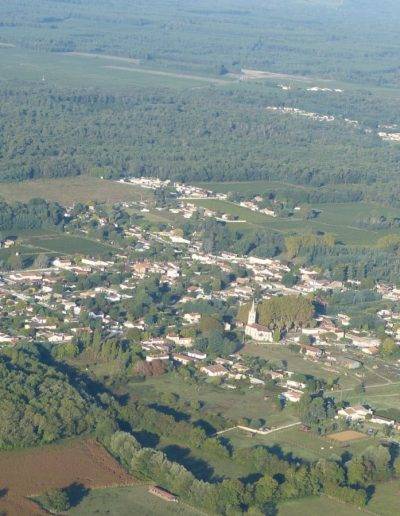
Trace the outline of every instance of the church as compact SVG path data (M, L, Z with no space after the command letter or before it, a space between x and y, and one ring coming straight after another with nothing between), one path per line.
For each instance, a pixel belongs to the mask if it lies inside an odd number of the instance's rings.
M273 334L271 330L267 327L257 324L257 313L256 306L254 300L253 301L251 308L249 312L247 324L245 328L245 334L255 341L260 342L273 342Z

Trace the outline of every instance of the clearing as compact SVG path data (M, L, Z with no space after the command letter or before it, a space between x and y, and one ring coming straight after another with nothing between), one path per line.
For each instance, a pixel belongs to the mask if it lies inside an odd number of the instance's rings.
M41 494L51 488L61 488L76 484L90 489L107 487L132 485L135 481L98 443L90 439L81 440L75 439L60 445L50 445L38 448L0 453L0 485L5 494L0 500L0 509L10 514L17 514L21 516L36 514L45 514L29 498Z

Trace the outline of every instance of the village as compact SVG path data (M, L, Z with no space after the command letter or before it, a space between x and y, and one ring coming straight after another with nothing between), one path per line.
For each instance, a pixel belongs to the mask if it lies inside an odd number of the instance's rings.
M354 283L327 279L322 272L302 266L297 269L298 281L292 285L287 284L284 277L291 273L293 264L279 259L243 256L227 251L216 254L205 251L197 233L185 238L171 223L159 229L121 218L117 224L101 207L90 206L76 214L73 206L66 210L68 224L86 234L95 220L97 228L113 226L116 232L114 244L115 252L106 257L83 255L53 256L46 267L32 270L12 270L2 273L0 279L0 347L12 347L25 342L44 342L60 349L60 356L79 357L81 343L98 333L103 340L113 339L117 343L127 340L139 349L134 358L142 364L138 369L145 375L184 367L203 382L211 382L224 390L274 388L273 393L284 406L299 403L311 379L320 378L324 371L341 378L351 375L362 387L370 373L390 384L400 379L400 360L385 362L382 352L383 338L390 338L398 348L400 339L400 315L395 308L400 292L394 285L378 284L374 287L376 293L393 305L393 309L380 310L377 314L385 329L384 334L352 328L350 316L345 313L330 314L317 309L307 322L292 327L261 324L258 307L275 299L315 299L322 307L324 293L343 293L355 287ZM337 417L357 426L361 421L376 428L399 430L399 420L374 414L372 408L348 404L337 411ZM246 353L248 346L253 349L283 351L315 368L316 375L308 375L280 364L266 362L255 366ZM212 192L193 187L175 186L180 195L186 197L213 196ZM147 188L160 188L160 180L140 179L131 183ZM330 389L344 401L347 396L340 386L330 385ZM146 295L159 300L156 310L149 310ZM142 201L134 205L138 211L154 209ZM14 238L6 238L2 245L12 249L16 242ZM128 210L131 206L125 203L117 209Z

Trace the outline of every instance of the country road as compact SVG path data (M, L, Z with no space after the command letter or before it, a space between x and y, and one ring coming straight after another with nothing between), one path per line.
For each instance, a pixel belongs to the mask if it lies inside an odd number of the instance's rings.
M240 425L234 426L220 431L215 433L214 436L221 435L230 431L237 429L248 431L261 435L269 435L272 433L278 432L278 431L297 426L301 424L301 422L296 422L290 424L284 425L279 427L264 431Z

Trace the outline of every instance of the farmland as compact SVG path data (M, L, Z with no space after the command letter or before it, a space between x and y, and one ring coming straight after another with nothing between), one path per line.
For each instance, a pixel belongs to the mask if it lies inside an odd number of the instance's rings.
M75 484L89 489L105 487L131 485L134 481L101 446L90 440L72 440L60 445L54 445L22 451L4 452L0 453L0 483L6 494L0 500L0 508L13 514L25 515L42 513L30 499L39 495L51 488L62 488Z
M199 206L231 215L245 221L251 226L268 228L284 234L291 234L295 233L306 234L315 231L321 231L333 234L341 242L348 245L369 245L387 234L400 233L399 229L383 230L379 231L355 227L351 222L356 218L372 212L377 209L383 214L398 214L398 211L384 208L371 204L349 203L316 204L311 207L321 212L317 218L312 220L305 220L295 216L290 218L276 218L254 211L231 202L213 199L199 199L191 202Z
M123 184L113 181L103 180L88 176L76 176L78 177L50 179L47 178L34 181L14 183L2 183L0 187L0 198L3 198L9 202L25 202L33 198L43 198L49 201L55 201L65 206L68 206L77 202L87 203L95 201L109 203L134 201L143 198L148 198L152 195L150 191L138 188L132 185Z

